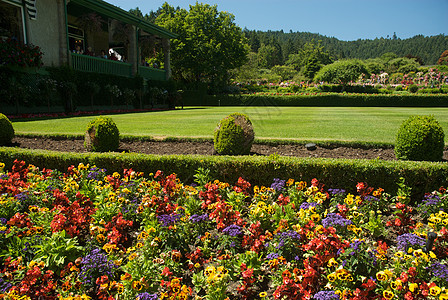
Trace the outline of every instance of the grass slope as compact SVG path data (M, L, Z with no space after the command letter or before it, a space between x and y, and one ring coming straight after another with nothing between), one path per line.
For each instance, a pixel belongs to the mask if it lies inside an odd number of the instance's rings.
M448 131L448 108L414 108L392 107L189 107L183 110L110 115L117 124L121 135L163 137L201 137L212 138L214 130L219 120L233 112L241 112L247 114L253 122L257 139L287 139L317 141L338 141L357 142L394 143L396 133L401 123L411 115L433 115L441 124L444 129ZM65 134L83 135L89 121L96 117L88 116L56 119L38 120L14 120L13 125L17 134Z

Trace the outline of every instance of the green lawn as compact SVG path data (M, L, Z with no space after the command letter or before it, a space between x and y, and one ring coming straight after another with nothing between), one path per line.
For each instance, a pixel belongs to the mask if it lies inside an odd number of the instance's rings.
M326 140L393 143L399 126L408 116L416 114L423 115L433 115L440 123L446 132L448 128L448 108L444 108L362 107L203 107L190 107L183 110L125 114L111 116L116 123L122 135L162 137L212 137L214 129L221 118L233 112L241 112L247 114L252 120L257 138L293 139L298 140ZM95 117L91 116L31 121L13 121L13 125L17 133L55 134L84 134L87 123Z

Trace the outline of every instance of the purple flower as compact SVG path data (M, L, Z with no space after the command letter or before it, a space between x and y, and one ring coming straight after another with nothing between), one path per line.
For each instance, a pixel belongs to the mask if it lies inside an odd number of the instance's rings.
M310 202L305 202L301 204L299 210L302 209L306 210L310 208L311 207L315 207L320 204L317 203L315 202L308 203Z
M24 192L22 192L14 196L18 199L18 200L22 202L28 199L30 197Z
M358 251L360 250L359 247L361 245L364 243L362 240L356 240L350 244L350 249L351 247L354 251Z
M326 219L325 217L322 221L322 225L326 228L331 227L342 226L346 226L352 224L352 221L347 219L346 219L340 215L335 213L328 213Z
M379 199L373 196L369 195L367 195L366 197L365 195L365 200L369 202L374 202L372 201L378 202L379 200Z
M280 239L279 238L279 243L276 248L278 249L282 247L287 243L288 243L300 240L301 237L299 233L295 231L291 230L288 231L279 233L277 235Z
M9 291L12 288L13 284L9 283L10 282L4 281L1 277L0 279L0 292L4 293Z
M272 183L270 188L271 188L277 191L278 192L282 191L286 183L286 180L282 180L278 178L273 178L274 182Z
M223 233L233 237L238 235L242 234L242 228L240 226L236 225L231 225L222 230Z
M174 225L181 217L181 215L179 214L171 214L169 215L163 215L157 216L158 219L162 226L167 227L171 225Z
M417 246L424 247L426 240L414 234L410 233L406 233L401 235L397 237L397 248L401 250L406 250L407 247L412 246L410 247Z
M428 210L437 209L438 209L439 205L441 201L439 197L437 195L429 194L427 195L425 195L425 199L423 199L421 203L418 205L418 209L421 209L423 213L428 213Z
M96 279L103 275L107 275L109 278L113 278L115 271L118 267L111 261L109 261L107 255L103 253L100 249L94 249L87 255L82 259L81 264L81 270L78 276L84 284L95 284Z
M340 299L338 295L333 291L321 291L315 294L314 294L313 298L317 300L336 300Z
M200 215L194 214L191 216L190 216L189 220L193 223L198 223L203 222L208 220L209 218L208 214L206 213L207 214Z
M345 194L346 191L343 189L328 189L328 192L332 194L333 196L338 195Z
M151 294L150 294L146 292L142 293L141 293L137 295L137 299L140 300L155 300L159 299L157 293Z
M268 254L266 258L266 259L270 260L278 258L280 255L277 253L273 252L273 253Z
M438 262L436 262L426 269L430 269L434 276L446 281L448 281L448 267L446 264L442 264Z

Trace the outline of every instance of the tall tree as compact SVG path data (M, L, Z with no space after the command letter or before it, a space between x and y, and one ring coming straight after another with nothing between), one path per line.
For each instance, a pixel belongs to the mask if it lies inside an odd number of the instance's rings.
M448 50L445 50L441 55L438 61L438 64L441 65L448 65Z
M165 2L160 10L155 23L177 34L178 38L171 40L171 57L173 73L173 77L190 82L201 82L225 84L229 78L229 71L241 66L246 62L249 49L242 31L234 22L234 16L227 12L219 12L216 5L212 6L207 4L198 3L189 6L189 11L179 8L174 8Z
M307 78L312 79L316 73L323 66L333 62L333 60L328 51L325 50L323 46L321 46L320 42L316 45L313 41L309 43L306 43L300 51L296 54L290 55L288 60L286 64L291 66L298 71L299 71Z

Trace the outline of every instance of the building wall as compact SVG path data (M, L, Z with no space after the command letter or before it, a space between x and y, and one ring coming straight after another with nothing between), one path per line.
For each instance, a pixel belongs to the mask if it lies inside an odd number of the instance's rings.
M67 56L65 15L64 0L40 0L36 2L37 16L36 20L32 20L27 17L27 30L28 42L41 47L44 54L43 57L44 66L57 66L65 64L68 62Z

